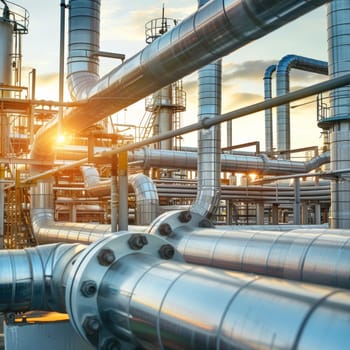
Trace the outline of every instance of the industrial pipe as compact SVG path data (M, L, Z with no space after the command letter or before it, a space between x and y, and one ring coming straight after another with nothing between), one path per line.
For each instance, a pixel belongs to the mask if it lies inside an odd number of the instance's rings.
M0 312L23 312L31 310L36 310L65 312L64 295L63 291L67 281L66 280L69 270L77 256L86 246L75 244L53 244L32 248L28 248L21 250L4 250L0 251L0 264L1 268L0 281Z
M290 91L290 82L289 75L290 69L294 68L300 70L326 75L328 75L328 64L327 62L296 55L285 55L279 62L276 69L276 93L278 97L284 95ZM277 151L290 151L290 111L289 104L277 106ZM286 159L290 159L289 152L284 155Z
M350 72L350 54L348 49L350 44L350 37L347 29L350 24L350 5L348 1L341 0L339 1L330 1L327 6L328 45L329 61L329 72L331 78L341 76ZM330 95L330 118L327 119L330 135L331 163L331 171L336 171L350 167L349 151L350 147L350 139L349 135L350 119L349 121L350 109L349 99L350 89L348 85L333 91ZM330 224L331 228L350 229L350 189L349 174L344 173L340 179L333 180L331 184L331 201Z
M265 110L265 151L270 154L273 150L273 129L272 110L273 109L269 108ZM267 100L271 98L272 96L272 83L271 85L272 75L276 69L276 65L274 64L275 65L271 65L265 70L264 77L264 99Z
M219 58L268 33L325 3L325 0L296 1L292 0L284 1L282 6L280 1L271 1L267 4L261 1L231 1L223 3L218 0L211 1L171 30L166 33L121 65L99 80L97 71L98 61L89 53L98 51L99 39L99 1L84 1L70 0L69 54L68 65L69 87L76 100L85 100L86 104L69 110L63 119L63 128L77 132L116 112L155 91L177 80L199 68ZM57 126L57 120L53 120L39 130L35 137L32 153L33 159L45 159L53 157L50 150Z
M149 230L150 233L164 237L177 248L187 262L238 271L254 273L287 279L319 284L342 288L350 289L350 236L315 232L305 232L301 234L297 232L276 232L244 230L227 231L214 229L210 221L190 212L182 211L175 211L161 215L153 223Z
M99 349L139 348L146 349L239 349L249 350L268 349L304 349L343 350L348 346L350 339L350 293L347 291L275 279L213 269L184 264L172 246L157 237L127 234L116 237L111 236L88 247L78 258L72 270L67 287L66 302L72 324L82 337Z

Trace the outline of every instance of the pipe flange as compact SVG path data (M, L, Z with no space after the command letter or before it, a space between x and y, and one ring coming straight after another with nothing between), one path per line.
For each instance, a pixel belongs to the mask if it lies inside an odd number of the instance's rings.
M102 348L104 344L114 338L116 342L121 344L120 350L126 348L130 349L130 344L127 345L123 340L117 339L103 325L103 321L100 316L98 306L98 300L99 290L105 274L118 260L130 254L147 254L158 257L161 259L170 259L182 262L184 261L182 257L173 246L163 239L155 236L129 233L125 232L120 234L112 234L90 245L80 254L73 267L67 283L66 292L66 306L70 319L71 323L78 333L87 341L97 348Z
M213 228L214 226L210 220L204 217L197 213L189 211L179 210L167 212L159 216L153 221L148 230L148 233L162 237L167 238L175 239L176 240L181 238L185 233L184 233L199 227L206 228Z

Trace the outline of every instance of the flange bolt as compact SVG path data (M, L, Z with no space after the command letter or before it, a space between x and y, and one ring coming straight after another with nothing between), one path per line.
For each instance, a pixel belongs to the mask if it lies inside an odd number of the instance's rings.
M89 317L86 317L83 323L83 327L86 333L86 334L90 336L95 334L99 331L100 327L100 324L97 318L91 316L87 316Z
M131 236L128 241L129 247L133 250L139 250L143 248L144 246L148 244L148 241L146 236L139 234L135 234Z
M97 290L97 286L95 281L91 280L87 280L89 281L84 281L81 286L81 293L86 297L91 297L95 295Z
M107 266L111 265L115 260L116 259L115 256L114 252L110 249L101 249L97 256L98 262L99 260L100 265Z
M158 230L160 235L163 236L168 236L172 233L172 229L170 225L166 223L162 223L161 225L160 223Z
M178 218L181 223L187 223L192 219L192 215L191 215L190 211L184 211L180 213Z
M172 259L175 253L175 250L173 246L169 244L165 244L161 246L159 250L159 254L162 259L166 259L167 260Z

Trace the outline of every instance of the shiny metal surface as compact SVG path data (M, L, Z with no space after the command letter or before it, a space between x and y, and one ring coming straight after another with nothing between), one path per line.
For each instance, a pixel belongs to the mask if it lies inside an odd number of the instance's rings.
M135 193L136 201L136 225L147 225L151 223L159 214L159 201L157 189L154 183L150 178L143 174L137 174L128 176L129 183L133 188Z
M326 75L328 75L328 63L323 61L296 55L285 55L279 62L276 69L276 92L277 96L284 95L290 91L289 73L292 68L305 71ZM277 106L277 150L282 151L290 150L290 111L289 104ZM283 156L288 159L290 158L288 153Z
M313 158L309 161L301 162L286 160L278 160L270 159L264 155L255 156L249 155L239 155L221 154L221 167L222 171L235 171L239 172L254 171L263 174L272 174L277 175L301 173L308 172L320 166L329 162L329 153L327 152ZM128 156L129 162L140 161L144 161L144 168L157 167L169 167L183 169L196 169L197 165L197 154L193 152L177 151L158 150L147 148L140 150L131 151Z
M265 110L265 151L268 152L272 152L273 150L273 128L272 109L270 108ZM264 77L264 99L266 100L271 98L272 96L272 75L276 70L276 65L274 64L275 65L271 65L265 70Z
M111 235L91 245L80 255L75 264L74 268L70 273L65 300L70 319L74 327L84 339L93 344L100 349L105 341L113 336L113 332L111 328L118 327L122 328L125 323L129 323L127 312L128 305L124 305L124 301L128 301L128 295L120 295L119 304L121 312L116 314L114 309L111 306L118 298L105 295L105 287L103 284L104 279L108 283L108 271L116 265L120 266L121 262L125 256L131 256L131 261L137 260L140 255L142 260L147 261L144 257L150 256L160 263L162 258L165 261L183 261L182 257L164 240L159 238L147 235L133 234L124 232L119 235ZM114 282L123 286L130 283L130 281L123 272L113 277ZM147 271L149 267L146 263L142 263L139 270L137 270L133 276L129 276L132 281L136 281L139 277ZM86 330L86 319L92 319L100 326L92 333ZM96 287L84 294L82 291L87 282ZM130 340L127 333L125 337L119 338L120 342ZM110 316L115 319L110 325L108 319ZM165 252L164 247L171 249ZM104 310L106 306L109 310ZM126 308L125 312L121 310Z
M1 268L0 281L0 312L22 312L30 310L53 310L63 312L65 311L64 300L64 290L66 282L67 272L72 265L72 262L75 258L85 247L82 245L77 245L55 244L21 250L5 250L0 251L0 264Z
M226 269L259 274L282 278L332 286L342 288L350 289L350 236L308 231L301 233L292 231L276 232L249 230L241 230L227 231L204 227L209 225L205 222L201 222L200 218L193 215L185 222L181 221L180 211L166 214L157 218L148 231L153 234L162 235L160 229L161 225L168 224L171 228L171 232L166 236L169 241L176 246L187 262Z
M11 64L12 44L13 26L9 22L0 17L0 84L8 85L12 85L11 72L12 71Z
M348 1L340 0L329 2L327 6L328 31L328 42L329 64L330 77L337 77L345 74L350 71L350 53L348 49L350 44L350 38L348 31L350 20L350 5ZM334 120L333 124L330 128L331 170L337 170L347 168L350 164L349 154L350 150L349 123L350 108L349 99L350 87L346 86L331 93L331 106L330 116ZM330 222L331 228L337 228L350 229L350 189L349 174L344 174L341 179L332 181L331 186L331 201Z
M216 125L206 129L201 129L198 134L198 156L197 169L198 175L197 196L191 208L192 211L199 214L204 217L210 217L215 213L220 201L221 187L220 179L221 175L221 125ZM198 116L199 120L206 118L214 118L221 114L222 90L222 61L219 60L200 69L198 73L199 89L199 101Z
M128 175L128 182L135 192L136 202L136 225L148 225L156 218L159 213L159 200L156 187L152 179L143 174ZM96 168L91 166L81 167L84 179L84 184L87 191L93 195L101 196L110 194L111 180L101 180Z
M156 349L160 348L173 349L293 349L298 348L300 335L307 345L306 349L316 349L315 344L320 343L316 333L321 331L327 342L325 349L343 349L350 339L349 331L350 297L348 292L284 281L231 272L212 270L207 268L181 264L172 261L162 262L153 257L137 255L133 256L126 256L110 268L103 279L98 300L99 313L112 334L121 339L130 339L145 349ZM331 327L331 332L321 327L334 320L336 326ZM314 314L323 315L319 325L315 320Z
M77 132L95 123L106 116L116 112L164 86L229 53L325 3L325 0L294 1L271 1L267 4L260 1L228 1L224 3L218 0L214 0L203 6L194 14L185 19L177 26L163 35L143 50L127 60L121 65L99 80L96 73L97 65L93 58L88 58L91 49L98 50L98 26L99 1L86 1L70 0L69 30L70 42L68 71L71 89L76 100L86 100L82 107L69 110L63 119L64 127ZM50 141L56 132L57 120L48 124L37 133L33 147L32 156L37 159L46 159L50 156ZM74 42L82 42L81 46L73 46Z

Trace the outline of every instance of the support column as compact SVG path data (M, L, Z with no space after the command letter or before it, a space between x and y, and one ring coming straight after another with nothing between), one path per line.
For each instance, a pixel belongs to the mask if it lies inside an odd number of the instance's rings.
M117 155L113 155L112 157L111 178L111 201L110 205L111 209L111 232L117 232L118 230L118 175L117 177L118 170L117 159Z
M315 219L315 223L316 225L320 225L321 223L321 207L320 203L316 203L314 206Z
M258 202L256 205L256 224L259 225L264 225L264 202Z
M279 208L278 203L273 203L272 206L272 225L278 225L279 221L278 216L278 210Z
M293 210L294 208L293 217L293 222L295 225L299 225L300 223L300 210L301 206L300 193L300 178L295 178L294 181L294 203Z
M119 206L118 225L119 231L128 231L128 157L127 152L123 152L119 154L118 162L119 172Z

